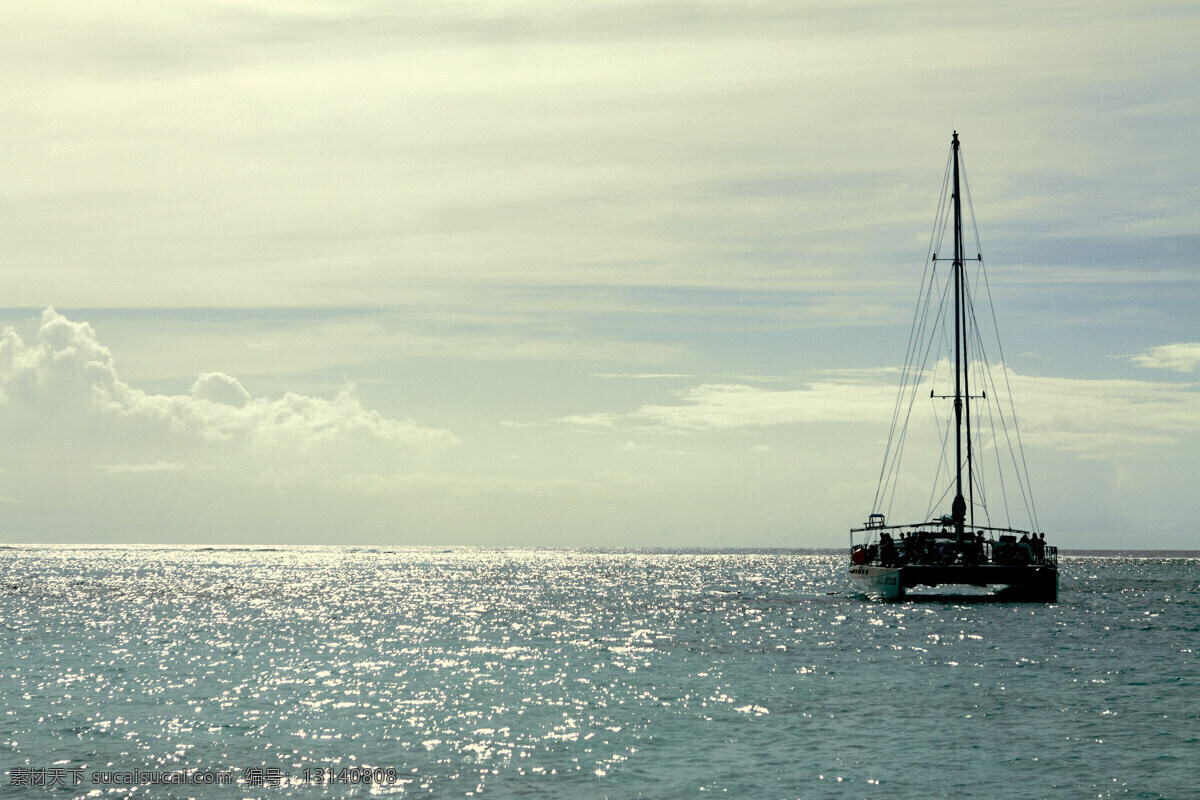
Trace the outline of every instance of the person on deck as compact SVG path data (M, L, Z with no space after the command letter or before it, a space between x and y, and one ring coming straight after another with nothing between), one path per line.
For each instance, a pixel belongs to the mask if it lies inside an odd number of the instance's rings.
M897 552L895 544L890 534L885 532L881 535L880 548L881 564L884 566L893 566L896 562Z
M1034 554L1030 539L1027 534L1022 533L1018 545L1018 551L1023 554L1023 563L1033 563L1034 559Z

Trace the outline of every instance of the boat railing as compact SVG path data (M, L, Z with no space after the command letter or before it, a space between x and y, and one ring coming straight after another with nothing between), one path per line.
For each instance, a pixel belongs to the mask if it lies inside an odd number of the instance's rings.
M945 535L919 535L915 533L905 538L880 537L879 541L852 545L852 559L854 563L890 567L911 565L934 566L964 565L971 566L988 564L1018 566L1038 565L1058 566L1058 547L1027 541L1018 541L1014 535L1002 535L998 541L972 536L960 541Z

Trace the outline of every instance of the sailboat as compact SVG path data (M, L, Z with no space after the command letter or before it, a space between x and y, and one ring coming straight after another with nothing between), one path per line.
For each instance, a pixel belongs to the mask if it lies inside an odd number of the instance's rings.
M992 589L991 598L1056 603L1058 586L1058 552L1039 532L998 332L994 341L1000 364L992 366L975 311L976 298L990 298L981 246L973 258L966 255L963 224L965 173L958 135L955 130L913 326L873 509L864 524L851 530L849 576L866 594L884 599L899 599L918 587L971 586ZM924 518L915 523L891 524L887 519L901 479L900 463L918 398L923 398L927 388L930 403L941 407L937 472ZM953 256L937 255L952 219ZM1023 528L1012 522L1011 507L1023 507L1028 521ZM968 190L965 197L977 246L978 236ZM988 482L986 474L998 474L998 487ZM1009 458L1000 458L1001 444L1007 445ZM999 400L1007 394L1007 411ZM949 500L949 513L939 513Z

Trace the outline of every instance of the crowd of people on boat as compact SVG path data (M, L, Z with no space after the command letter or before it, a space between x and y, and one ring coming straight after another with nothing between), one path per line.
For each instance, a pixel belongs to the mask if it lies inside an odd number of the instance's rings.
M898 539L886 531L881 532L878 543L872 543L867 548L865 563L877 563L883 566L924 565L947 565L958 564L970 566L992 563L1006 565L1046 564L1047 549L1044 534L1022 534L1019 540L1013 535L1002 535L998 541L986 539L982 531L966 531L960 540L944 532L940 534L933 531L917 530L909 532L900 532Z
M1020 539L1015 541L1004 541L1013 537L1002 537L998 545L1007 545L997 552L995 558L996 563L1036 564L1046 563L1047 551L1044 534L1028 534L1022 533Z

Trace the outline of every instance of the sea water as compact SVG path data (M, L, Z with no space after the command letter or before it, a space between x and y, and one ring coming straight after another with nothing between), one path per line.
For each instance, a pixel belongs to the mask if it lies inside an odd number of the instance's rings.
M37 546L0 548L0 796L203 798L481 797L504 798L1180 798L1200 796L1200 561L1185 554L1064 556L1058 604L984 603L966 595L885 603L867 600L848 585L844 555L795 551L637 551L339 548L247 549Z

